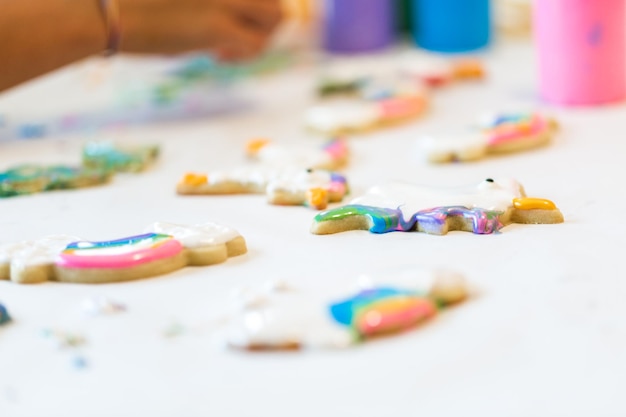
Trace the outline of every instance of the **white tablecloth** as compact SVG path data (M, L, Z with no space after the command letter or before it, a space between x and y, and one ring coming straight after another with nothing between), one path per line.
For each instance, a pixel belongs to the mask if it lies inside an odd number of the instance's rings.
M352 155L347 171L354 196L381 180L400 179L431 185L462 185L476 183L488 177L513 177L520 181L530 195L552 199L567 219L562 225L510 225L501 234L480 236L458 231L442 237L415 233L371 234L362 230L321 237L308 233L314 212L306 208L269 206L261 196L177 197L174 187L182 172L226 168L244 164L243 146L250 137L268 137L282 143L305 142L316 138L302 128L302 114L310 103L318 65L300 64L284 72L247 81L238 85L254 107L228 116L29 141L13 141L0 144L0 170L21 162L78 163L82 141L94 139L159 143L163 155L154 168L142 174L117 175L111 185L75 191L64 191L0 200L0 244L55 234L70 234L93 240L107 240L140 233L153 220L187 223L214 221L235 227L248 241L249 253L215 266L185 269L161 277L134 282L96 286L53 283L29 286L0 281L0 300L9 310L15 322L0 328L0 417L44 416L262 416L285 417L425 415L430 416L614 416L626 414L623 392L626 379L626 284L622 259L626 241L626 222L618 212L625 203L626 111L624 104L586 109L552 108L538 101L534 73L534 54L530 44L500 44L484 54L489 76L484 82L455 84L435 92L431 111L421 120L349 139ZM279 279L305 291L349 287L362 275L444 266L464 273L474 286L473 298L414 331L339 351L312 350L294 353L245 353L228 350L220 343L219 332L234 288L262 286L265 281ZM462 128L484 111L543 110L557 118L563 128L550 146L541 149L464 164L428 166L413 149L416 137ZM35 96L49 104L71 98L71 90L37 95L37 83L0 96L0 110L27 110ZM126 313L89 318L81 309L83 299L102 295L127 305ZM42 334L45 328L81 333L88 342L82 347L59 350ZM71 364L77 354L86 361L82 370ZM177 337L163 336L174 325L181 329Z

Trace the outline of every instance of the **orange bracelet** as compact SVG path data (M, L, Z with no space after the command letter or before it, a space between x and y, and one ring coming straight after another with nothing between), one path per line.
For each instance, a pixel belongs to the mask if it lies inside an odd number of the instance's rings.
M104 17L106 27L107 39L104 55L109 56L115 54L119 49L121 37L119 5L118 0L99 0L101 10Z

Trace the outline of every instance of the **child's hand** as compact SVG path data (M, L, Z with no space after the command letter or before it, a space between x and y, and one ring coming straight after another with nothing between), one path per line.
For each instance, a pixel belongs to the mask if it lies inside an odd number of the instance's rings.
M145 52L172 53L190 50L210 50L223 60L238 60L252 57L263 49L268 41L273 30L281 20L281 0L119 0L121 20L121 50L131 52Z

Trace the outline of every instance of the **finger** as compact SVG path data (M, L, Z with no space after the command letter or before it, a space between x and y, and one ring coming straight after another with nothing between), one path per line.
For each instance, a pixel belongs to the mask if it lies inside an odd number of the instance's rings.
M220 0L222 7L230 11L239 18L256 26L261 30L266 31L272 31L283 18L283 12L280 1L272 0Z
M213 39L208 41L219 49L227 49L231 53L238 56L251 56L257 54L264 48L268 38L244 24L229 15L223 15L220 19L215 22L213 33Z

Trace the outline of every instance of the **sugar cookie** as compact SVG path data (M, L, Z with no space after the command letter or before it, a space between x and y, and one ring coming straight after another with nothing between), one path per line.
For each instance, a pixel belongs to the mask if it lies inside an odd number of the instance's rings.
M415 231L444 236L450 230L468 231L477 234L488 234L498 232L502 227L512 223L535 224L563 223L563 216L556 206L549 200L527 197L523 188L517 181L509 180L496 181L488 179L475 186L452 189L439 189L398 182L394 182L371 188L364 196L355 199L348 205L320 213L315 218L311 230L315 234L329 234L352 230L368 230L373 233L384 233L394 231Z
M366 78L345 84L334 84L330 83L320 87L320 91L326 99L321 104L311 107L307 112L305 119L306 126L312 130L329 135L338 135L349 133L360 132L412 119L424 113L428 104L428 95L420 82L401 76L394 77Z
M253 166L225 171L215 171L207 173L187 173L177 184L177 193L183 195L259 194L265 194L269 203L279 205L304 205L317 209L325 209L330 202L341 202L349 190L346 178L339 173L320 168L330 168L342 166L347 160L347 148L342 140L334 140L325 145L322 150L308 151L301 151L295 148L287 148L269 144L264 141L256 141L249 145L248 153L261 162Z
M265 294L259 294L254 297L245 293L239 309L229 324L226 343L233 348L249 350L288 350L308 348L344 348L376 337L406 330L434 317L441 308L464 300L468 293L467 286L463 277L456 273L433 271L432 285L428 288L414 287L376 286L359 290L355 295L332 302L290 289L284 289Z
M0 173L0 198L24 195L54 190L79 188L92 186L102 184L108 182L111 176L108 172L100 169L57 165L50 166L30 165L21 165Z
M485 70L480 60L472 58L463 58L451 60L429 55L421 55L417 57L411 56L405 59L402 66L402 72L421 81L430 87L439 87L450 83L456 80L481 79L485 76Z
M430 162L440 163L456 161L467 161L479 159L488 154L497 154L520 151L546 145L551 139L557 129L557 123L551 118L535 113L526 114L509 114L492 117L484 123L481 130L476 132L469 131L461 135L445 137L428 137L420 138L418 143L420 150Z
M142 171L154 162L159 154L159 147L155 145L148 145L122 146L114 144L111 142L88 142L83 149L83 166L101 169L110 172L137 172Z
M22 242L0 246L0 279L8 279L20 283L35 283L50 280L79 283L100 283L125 281L165 274L190 265L209 265L225 261L229 257L243 254L247 251L244 238L236 231L227 227L212 223L191 226L187 226L164 223L154 223L145 234L108 241L95 242L85 241L69 236L53 236L34 241Z

